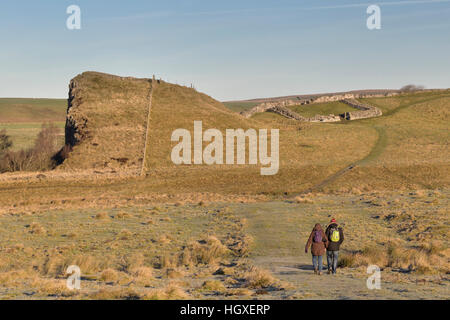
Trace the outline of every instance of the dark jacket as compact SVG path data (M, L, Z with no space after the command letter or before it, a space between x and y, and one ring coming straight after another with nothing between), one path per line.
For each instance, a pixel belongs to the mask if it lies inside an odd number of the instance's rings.
M305 252L307 253L309 248L311 248L311 251L312 255L317 256L321 256L325 254L326 249L328 242L326 235L323 230L320 224L316 224L309 237L307 243L305 247ZM314 236L316 231L321 232L322 234L322 241L320 242L314 242Z
M342 227L338 226L339 225L335 223L331 223L327 228L325 232L328 240L328 244L327 251L339 251L340 247L340 246L344 240L344 235ZM336 242L331 241L331 229L333 228L337 228L339 232L339 240L340 241Z

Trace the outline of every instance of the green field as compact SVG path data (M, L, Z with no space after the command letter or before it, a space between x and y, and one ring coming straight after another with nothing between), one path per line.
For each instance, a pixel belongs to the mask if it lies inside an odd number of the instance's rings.
M13 142L12 150L19 150L25 148L31 147L44 122L52 122L59 128L63 129L65 124L65 118L67 107L67 100L63 99L42 99L20 98L0 98L0 130L5 129ZM61 130L61 145L64 140L63 130Z
M336 101L336 102L321 103L304 105L291 106L290 109L305 117L313 117L316 115L327 115L331 114L338 115L347 112L355 111L355 109L351 107L344 103Z

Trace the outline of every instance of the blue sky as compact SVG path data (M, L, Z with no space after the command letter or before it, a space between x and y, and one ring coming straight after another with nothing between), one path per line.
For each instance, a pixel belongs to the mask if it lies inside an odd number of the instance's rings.
M68 81L82 71L93 70L122 75L149 77L153 74L171 82L187 85L193 83L197 89L221 100L227 100L373 88L398 88L408 83L420 84L430 88L450 87L450 0L427 1L387 0L379 2L346 0L296 0L263 0L217 1L209 0L163 1L45 0L11 1L1 0L0 15L0 97L66 97ZM76 3L81 9L81 30L67 30L66 25L66 7ZM366 26L367 6L377 3L381 9L381 30L368 30Z

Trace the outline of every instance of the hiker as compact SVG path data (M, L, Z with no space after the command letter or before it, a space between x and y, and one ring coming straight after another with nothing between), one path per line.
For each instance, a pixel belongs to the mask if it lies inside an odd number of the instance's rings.
M336 221L336 219L332 218L326 230L326 236L328 241L327 252L327 258L328 274L333 273L331 274L336 274L336 271L338 262L338 258L340 246L344 240L344 236L342 227L340 227Z
M327 238L320 224L316 223L310 235L305 248L305 253L309 252L308 251L309 247L311 247L312 259L315 274L321 275L323 264L323 256L325 252L328 242Z

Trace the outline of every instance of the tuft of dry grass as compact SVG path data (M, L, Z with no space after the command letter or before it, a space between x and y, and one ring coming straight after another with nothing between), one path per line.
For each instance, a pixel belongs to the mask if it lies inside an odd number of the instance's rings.
M69 289L66 284L65 280L59 280L36 277L31 283L30 286L34 289L40 294L46 296L53 296L51 297L58 296L67 297L72 296L77 294L77 292Z
M124 219L130 217L130 214L126 212L120 212L115 216L119 219Z
M170 269L166 269L165 276L170 279L174 279L181 278L185 276L185 272L179 269L172 269L168 268Z
M31 230L29 232L33 234L40 235L42 235L46 233L47 232L45 228L39 223L38 222L34 222L30 225L29 229Z
M215 263L222 258L228 255L230 251L220 240L213 236L209 236L206 240L200 242L196 242L191 245L191 256L194 261L194 264L205 264L207 265Z
M152 290L143 297L146 300L182 300L187 299L190 297L189 296L184 290L174 283L170 283L168 286L162 289L156 289Z
M243 278L245 282L244 286L248 288L257 289L266 288L274 286L278 283L278 280L274 278L270 272L266 270L253 266L243 274Z
M447 248L441 243L436 241L415 247L408 247L400 241L392 241L382 246L372 246L366 247L359 251L342 255L339 262L340 267L355 267L366 266L372 264L379 266L381 268L396 268L421 274L441 272L447 272L450 268L448 260L444 253Z
M102 220L106 220L110 218L107 212L99 212L101 213L97 213L95 216L95 219Z
M149 278L149 279L153 277L153 269L149 267L141 266L139 267L135 267L133 268L129 271L132 276L139 278Z
M208 280L203 283L201 288L202 290L218 292L225 292L226 289L222 282L217 280Z
M93 293L88 296L90 299L99 300L136 300L141 299L142 295L137 292L134 288L124 288L118 287L120 288L103 288Z
M297 203L302 203L311 204L315 202L311 199L305 196L298 196L294 198Z
M133 234L130 231L126 229L122 229L117 236L117 239L120 240L129 240L131 239Z
M229 296L252 296L254 293L255 292L251 290L246 288L231 288L226 291L226 295Z
M118 272L116 270L109 268L104 270L103 270L100 276L100 278L102 281L109 282L114 282L118 280L119 276Z
M169 235L164 234L160 236L156 241L157 243L165 245L166 244L168 244L173 240L171 236Z

